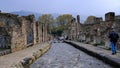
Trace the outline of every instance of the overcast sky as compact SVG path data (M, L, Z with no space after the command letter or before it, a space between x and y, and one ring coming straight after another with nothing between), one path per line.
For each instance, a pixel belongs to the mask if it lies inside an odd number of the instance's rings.
M18 11L23 10L27 11L31 11L41 13L56 13L63 14L67 13L76 14L88 16L91 15L99 16L103 16L105 13L110 12L114 12L117 14L115 15L120 15L120 0L0 0L0 10L7 12Z

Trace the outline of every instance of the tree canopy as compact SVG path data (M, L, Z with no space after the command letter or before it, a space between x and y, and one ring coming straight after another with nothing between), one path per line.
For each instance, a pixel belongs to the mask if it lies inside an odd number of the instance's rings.
M42 14L44 15L40 16L38 21L42 24L43 23L49 25L47 28L49 29L50 32L51 30L51 34L59 36L61 36L64 31L68 29L69 24L73 18L72 15L68 14L64 14L59 16L56 18L56 23L52 15L50 14Z
M42 23L52 24L54 21L54 19L52 15L50 14L42 14L44 15L40 16L38 21Z
M64 31L68 29L69 25L69 24L73 18L72 15L68 14L65 14L61 15L56 18L56 22L54 23L58 24L52 29L52 33L57 35L60 36L61 36Z
M40 16L38 21L42 24L42 23L46 25L47 25L48 32L49 34L52 28L53 22L54 24L54 19L52 15L50 14L42 14L44 15Z

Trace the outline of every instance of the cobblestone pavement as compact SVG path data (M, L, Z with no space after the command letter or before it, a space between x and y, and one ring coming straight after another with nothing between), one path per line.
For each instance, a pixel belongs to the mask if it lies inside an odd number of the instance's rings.
M77 49L65 43L53 43L51 49L44 55L40 58L34 63L29 67L32 68L114 68L106 64L99 60L96 60L98 59L92 57Z

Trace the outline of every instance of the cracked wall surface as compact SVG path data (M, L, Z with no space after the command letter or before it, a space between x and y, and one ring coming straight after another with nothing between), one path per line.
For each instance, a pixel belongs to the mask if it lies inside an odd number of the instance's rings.
M8 13L0 13L0 43L1 41L0 46L0 48L7 48L11 49L12 53L13 52L26 48L28 46L37 44L36 43L36 36L37 38L36 33L37 33L36 30L36 21L34 15L24 16L20 17L20 16Z

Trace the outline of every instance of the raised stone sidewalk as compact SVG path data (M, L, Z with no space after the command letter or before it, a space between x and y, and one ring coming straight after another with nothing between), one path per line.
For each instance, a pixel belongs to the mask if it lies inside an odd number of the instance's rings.
M50 49L51 45L47 43L43 43L45 44L41 44L29 47L23 50L16 52L6 55L0 57L0 68L29 68L29 65L33 63L35 60L41 56Z
M90 55L95 57L103 61L104 62L109 64L115 67L116 68L120 68L120 51L117 51L117 54L113 55L111 54L111 50L106 50L102 48L98 47L88 44L80 43L81 42L69 41L65 41L65 42L73 45L71 46L75 46L74 47L79 49L85 52Z

